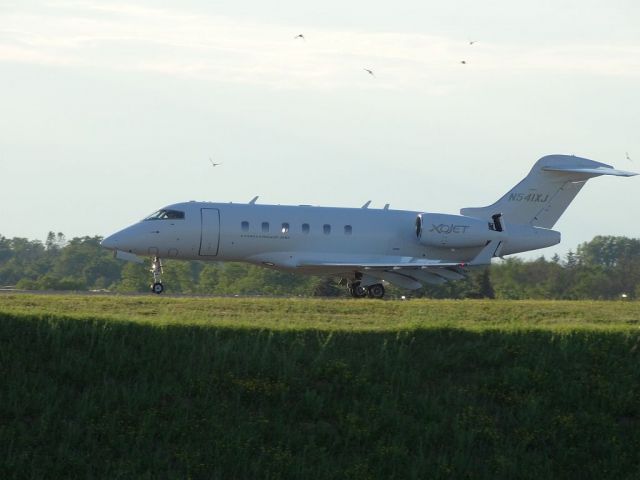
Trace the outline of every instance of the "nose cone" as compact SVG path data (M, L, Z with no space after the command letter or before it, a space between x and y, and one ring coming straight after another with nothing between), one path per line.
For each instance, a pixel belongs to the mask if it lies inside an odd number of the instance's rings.
M116 233L105 238L101 241L100 245L104 248L112 250L116 250L118 247L118 237Z
M101 246L107 249L115 251L122 251L130 253L145 253L148 249L144 235L141 231L139 224L134 224L110 235L103 239L101 243Z

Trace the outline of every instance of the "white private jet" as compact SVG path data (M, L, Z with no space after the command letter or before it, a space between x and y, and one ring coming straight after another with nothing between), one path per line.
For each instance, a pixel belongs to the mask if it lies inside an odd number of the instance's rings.
M173 204L161 209L142 220L104 239L101 246L115 251L115 257L142 263L141 255L152 257L153 293L163 293L161 258L192 260L240 261L285 271L340 278L354 297L383 298L385 282L409 289L418 289L425 283L438 284L463 278L469 268L489 265L493 257L549 247L560 242L560 232L551 229L588 179L601 175L632 176L637 173L618 170L609 165L574 156L550 155L539 159L526 177L492 205L479 208L462 208L459 215L413 211L368 208L370 201L361 208L336 208L308 206L257 205L257 196L247 204L191 202Z

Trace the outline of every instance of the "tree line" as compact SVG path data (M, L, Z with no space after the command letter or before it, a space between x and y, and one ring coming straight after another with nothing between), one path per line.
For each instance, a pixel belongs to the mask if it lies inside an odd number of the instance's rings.
M640 239L617 236L596 236L591 241L583 243L562 258L555 254L550 260L542 256L529 262L514 256L495 263L490 268L474 271L464 280L438 285L428 285L416 291L406 291L389 286L387 295L439 298L568 299L640 299ZM151 278L148 262L142 265L114 259L111 252L100 247L101 236L76 237L68 241L62 233L49 232L45 242L23 238L6 238L0 234L0 285L29 290L105 290L124 293L148 291ZM346 296L346 290L331 279L286 273L246 264L238 263L163 260L164 266L163 280L168 293L242 295Z

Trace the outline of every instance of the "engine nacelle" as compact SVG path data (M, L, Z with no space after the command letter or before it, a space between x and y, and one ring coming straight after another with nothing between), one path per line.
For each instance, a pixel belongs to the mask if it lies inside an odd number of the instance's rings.
M416 223L416 235L421 244L433 247L442 247L461 248L485 246L491 240L502 238L503 234L499 219L494 223L476 218L458 215L431 213L422 213L417 216Z

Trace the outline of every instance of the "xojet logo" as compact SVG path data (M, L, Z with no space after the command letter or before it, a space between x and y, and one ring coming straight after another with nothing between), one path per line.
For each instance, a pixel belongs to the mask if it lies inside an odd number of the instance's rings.
M470 226L468 225L440 224L438 225L432 224L432 228L428 231L435 232L440 234L461 233L465 233Z

